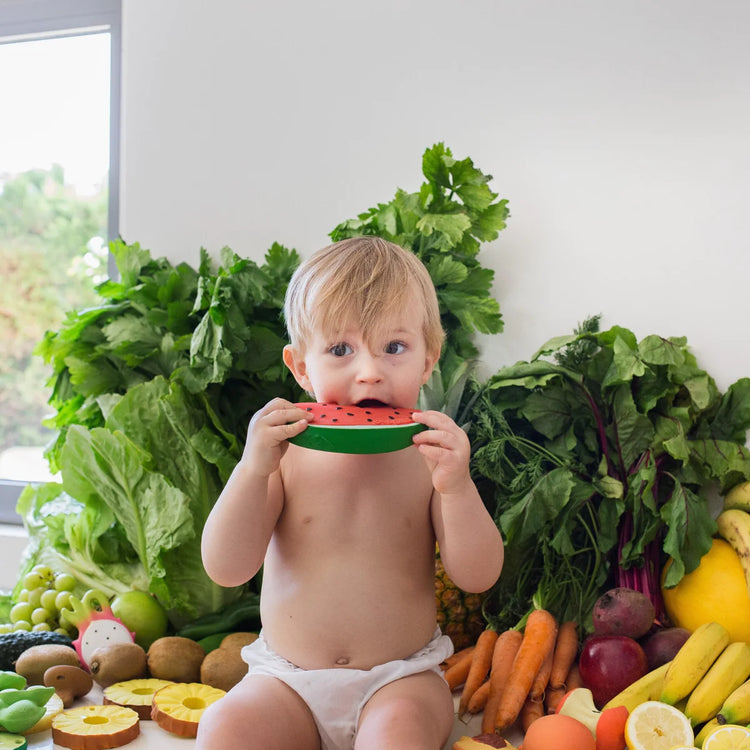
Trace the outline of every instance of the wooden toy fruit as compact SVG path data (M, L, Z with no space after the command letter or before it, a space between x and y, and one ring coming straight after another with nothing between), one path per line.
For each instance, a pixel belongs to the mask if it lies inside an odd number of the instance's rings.
M134 740L140 733L138 714L131 709L112 705L88 705L66 710L54 717L52 721L52 737L55 744L77 750L100 750L122 746Z
M151 707L154 694L159 690L174 683L170 681L152 678L145 678L118 682L105 688L103 692L103 703L124 706L135 710L141 720L151 720Z
M181 737L193 738L197 736L198 724L203 713L207 707L225 695L225 691L198 683L175 683L157 691L154 695L152 705L152 719L164 730Z
M90 656L97 648L115 643L134 643L134 636L119 618L115 617L109 605L109 600L103 592L94 589L87 592L81 600L71 595L69 602L72 609L65 608L61 609L61 615L78 629L78 638L72 642L83 665L88 669Z
M303 432L289 440L296 445L312 449L333 452L357 454L370 454L397 451L412 445L412 436L427 427L412 420L412 415L418 410L380 406L359 406L322 403L298 403L298 407L307 411L313 415L313 420Z

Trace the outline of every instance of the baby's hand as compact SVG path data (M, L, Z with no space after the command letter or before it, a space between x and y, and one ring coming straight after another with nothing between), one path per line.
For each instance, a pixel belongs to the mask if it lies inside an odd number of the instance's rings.
M413 414L414 421L424 424L431 429L425 430L414 435L413 440L424 457L432 474L433 487L442 495L464 492L467 482L471 482L469 471L470 443L467 435L452 419L442 412L434 411L423 411Z
M309 413L284 399L276 398L269 402L252 417L248 430L242 461L252 468L255 472L268 476L278 469L281 459L288 447L288 439L300 434L307 426L312 417Z

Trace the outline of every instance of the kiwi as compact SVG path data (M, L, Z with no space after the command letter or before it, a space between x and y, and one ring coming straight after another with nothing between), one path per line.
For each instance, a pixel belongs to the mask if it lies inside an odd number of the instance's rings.
M146 654L143 648L136 643L120 642L97 648L93 651L89 660L89 666L92 677L101 687L108 687L114 683L146 676L147 671Z
M179 636L165 636L154 641L149 648L147 654L147 664L150 675L155 678L177 682L199 682L201 665L206 655L202 647L194 640Z
M201 665L200 676L200 682L229 692L247 673L248 667L241 657L242 648L257 639L257 633L237 632L228 635L223 639L219 647L207 654Z
M75 650L65 645L57 644L41 644L29 647L19 655L15 663L15 671L24 677L29 685L42 685L44 681L44 674L49 667L64 665L80 667L81 663Z

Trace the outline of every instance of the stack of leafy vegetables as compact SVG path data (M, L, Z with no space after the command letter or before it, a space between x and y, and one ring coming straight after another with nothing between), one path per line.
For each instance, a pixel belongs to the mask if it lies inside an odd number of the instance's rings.
M175 628L229 607L243 591L218 587L207 578L201 563L199 546L203 523L240 456L251 414L274 396L300 401L302 393L281 362L286 339L282 316L284 291L299 260L297 253L274 243L260 266L224 248L217 269L203 250L199 269L154 258L137 244L114 243L110 246L121 278L99 285L100 306L70 313L60 330L47 333L37 350L53 368L50 424L58 433L47 454L52 470L61 470L62 482L26 488L17 506L31 535L22 573L41 561L72 573L82 584L112 594L131 588L152 591L167 609ZM332 239L376 233L414 250L429 269L438 289L447 339L443 361L444 376L452 383L477 351L471 339L475 331L494 333L503 329L498 305L489 292L494 274L476 260L481 241L494 240L508 215L507 207L487 185L490 179L465 159L457 162L441 143L425 151L422 166L426 181L416 194L399 190L393 200L334 228Z
M438 143L424 152L421 171L426 179L419 191L411 193L398 189L393 200L380 204L337 226L330 235L335 240L364 235L377 235L413 251L427 267L437 291L446 342L441 359L443 378L448 381L463 362L474 359L479 354L474 339L475 332L494 334L504 330L498 302L490 294L495 272L481 266L478 257L482 243L494 240L505 226L509 213L507 202L490 189L488 184L493 178L477 169L469 157L458 161L444 144Z
M202 569L199 547L203 523L240 455L249 415L273 395L295 398L300 390L280 364L285 331L280 315L284 291L298 260L296 253L274 244L261 267L224 249L217 270L203 251L197 272L184 263L174 266L138 246L115 242L111 247L121 278L97 287L103 302L97 307L70 313L60 331L47 333L37 350L54 369L51 402L57 413L48 421L59 432L47 453L52 468L61 470L62 482L25 488L17 506L31 534L24 568L43 561L74 574L80 582L111 595L134 587L155 593L176 625L224 607L242 592L214 585Z
M551 339L530 360L501 369L484 384L473 384L479 394L472 413L473 472L484 493L490 494L496 504L496 519L507 541L507 566L486 608L489 618L506 627L516 624L528 610L532 601L553 611L560 618L586 623L595 600L606 585L624 585L649 593L660 613L660 575L666 555L674 558L664 585L672 586L695 567L709 547L716 527L707 498L712 490L722 493L750 476L750 453L744 444L750 421L750 379L740 379L721 394L712 378L698 366L684 339L649 335L639 341L631 331L617 326L599 333L598 316L585 322L575 334Z

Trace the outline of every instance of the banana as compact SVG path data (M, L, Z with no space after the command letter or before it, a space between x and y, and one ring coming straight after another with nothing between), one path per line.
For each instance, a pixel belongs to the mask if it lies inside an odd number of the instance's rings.
M723 506L723 510L734 509L741 509L746 511L750 511L750 480L736 485L728 492L724 499Z
M737 508L731 508L721 512L716 520L719 535L730 544L738 556L744 572L749 594L750 594L750 513Z
M695 737L694 744L696 748L702 748L705 741L708 737L711 734L722 725L717 718L713 718L705 723Z
M669 662L649 672L641 678L627 687L609 701L602 707L602 711L620 705L625 706L630 713L640 704L650 700L658 700L661 694L665 674L671 662Z
M750 644L743 642L733 642L726 647L690 694L684 712L694 726L707 721L717 715L729 695L750 677Z
M726 698L717 715L717 719L722 723L739 724L745 724L750 723L750 678L737 688Z
M694 630L672 660L665 676L659 700L672 705L676 704L679 700L689 695L698 684L717 658L729 643L729 634L726 628L718 622L710 622L701 625Z

